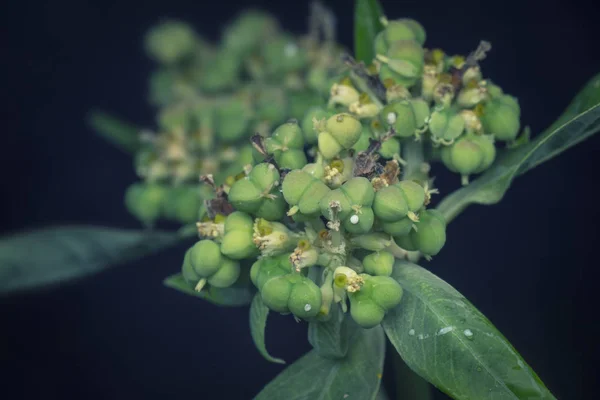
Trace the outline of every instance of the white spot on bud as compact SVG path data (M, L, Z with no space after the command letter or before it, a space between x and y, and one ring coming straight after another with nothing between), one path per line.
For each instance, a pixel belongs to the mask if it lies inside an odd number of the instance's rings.
M359 220L359 219L358 215L352 215L350 219L350 222L355 225L358 224Z
M311 309L312 308L310 304L306 304L304 307L304 310L307 312L309 312Z
M396 121L397 116L396 113L392 112L390 112L389 114L388 112L386 119L389 125L394 124Z
M469 338L473 337L473 332L469 329L465 329L464 332L463 332L466 337Z

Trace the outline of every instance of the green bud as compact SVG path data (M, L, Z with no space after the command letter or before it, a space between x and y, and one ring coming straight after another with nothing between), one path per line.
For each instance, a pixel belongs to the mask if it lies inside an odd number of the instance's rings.
M377 304L387 311L395 307L400 303L403 293L402 288L398 282L392 278L387 276L374 276L367 279L365 283L367 285L372 285L372 298L375 302Z
M317 179L321 180L324 176L324 168L322 164L320 163L310 163L301 168L303 169L302 170L313 176Z
M428 102L421 98L418 98L410 100L415 115L416 127L419 129L425 126L426 121L430 116L430 108Z
M313 106L315 104L323 103L324 99L323 96L311 90L303 90L301 91L289 92L289 116L296 119L301 120ZM302 125L303 129L305 127Z
M470 139L478 145L483 153L483 160L479 168L474 173L480 173L486 170L491 166L495 159L496 155L496 148L494 145L494 139L492 135L473 135Z
M388 247L391 243L391 238L389 235L382 233L370 233L362 235L356 236L350 239L352 244L363 249L371 251L381 251Z
M349 180L339 188L329 192L326 196L323 197L320 203L321 214L327 219L332 220L336 217L343 222L345 229L349 232L355 234L366 233L371 230L374 220L374 215L371 207L373 203L374 195L374 191L369 179L362 177L356 177ZM334 214L331 208L332 202L338 202L339 206Z
M182 129L187 130L190 128L191 120L191 116L189 111L187 107L180 105L172 105L165 107L160 110L157 117L158 121L157 121L160 128L167 131L172 131L178 129Z
M276 33L279 27L277 21L272 16L260 11L253 10L243 12L237 19L227 26L223 34L223 45L226 50L235 54L246 55L259 47L264 40Z
M146 224L152 224L158 219L161 213L167 192L165 188L161 185L157 184L135 183L128 188L125 195L125 204L130 213L134 215L139 220Z
M301 129L296 120L292 120L280 126L273 132L271 137L266 140L266 148L269 153L274 155L276 163L282 168L293 169L298 169L306 165L307 161L304 151L304 141Z
M195 223L199 218L199 211L202 204L202 198L199 190L196 185L184 185L171 190L168 197L169 202L172 202L173 212L173 218L184 224Z
M278 124L284 121L288 115L288 99L283 89L278 87L270 87L259 90L255 101L256 111L255 117L261 121L267 121L272 124Z
M145 43L146 49L151 56L158 61L168 64L174 63L187 57L195 50L197 43L196 35L190 26L184 23L176 21L166 21L151 30L146 37Z
M306 172L301 170L294 170L286 175L282 185L282 189L283 195L287 203L291 206L297 206L299 211L303 214L309 216L317 214L320 210L319 204L321 200L330 190L323 182Z
M224 288L228 287L232 285L236 282L239 277L240 273L240 265L236 262L227 258L223 257L223 259L220 268L212 275L206 281L212 286L220 288Z
M481 121L486 133L494 135L494 139L505 141L511 141L515 139L518 134L520 127L520 108L518 102L514 97L507 95L504 95L491 99L485 106Z
M221 241L221 253L230 258L236 260L253 257L259 254L256 246L253 241L253 229L254 221L248 214L238 211L227 216L224 226L224 235Z
M369 131L369 128L363 127L362 133L361 134L357 142L353 145L352 149L358 152L366 151L370 145L370 141L371 135Z
M375 252L365 256L362 263L366 273L371 275L384 276L390 276L392 273L394 262L395 261L394 257L391 253L384 251L379 252Z
M350 149L359 139L361 134L362 128L360 121L351 115L342 113L334 115L327 120L325 126L325 130L320 132L318 136L318 144L319 150L326 159L332 159L343 150Z
M264 43L262 54L270 74L277 76L281 76L287 73L298 71L304 68L307 64L308 60L306 51L295 42L292 37L284 35L279 35Z
M453 110L449 108L445 108L438 111L434 111L431 115L431 119L429 125L429 129L432 135L432 140L435 142L442 142L450 144L462 134L465 128L465 122L463 118Z
M249 127L250 111L247 104L243 100L234 98L229 101L218 106L216 114L216 130L218 133L220 139L226 142L232 142L241 139L245 133L246 134Z
M241 60L237 55L222 51L213 58L210 63L203 71L203 76L199 83L200 89L208 93L215 93L222 92L235 87L239 84L239 78L241 67L242 67ZM241 118L238 114L237 119Z
M331 116L331 112L319 106L315 106L308 110L304 116L301 123L301 129L304 135L305 141L309 144L313 144L317 143L318 130L316 129L315 124L322 120L326 121Z
M380 148L379 153L382 157L390 159L400 155L400 143L398 139L394 138L390 138L382 143Z
M385 316L385 310L371 299L365 296L361 295L361 290L349 296L351 304L351 308L350 310L353 320L364 329L369 329L379 325Z
M195 273L202 278L208 278L217 272L222 264L223 258L220 251L219 245L210 240L200 240L189 249L189 261Z
M374 43L375 54L386 54L388 49L388 46L386 38L385 31L382 31L376 35Z
M384 232L390 235L395 236L408 235L412 229L415 222L407 217L406 217L394 222L382 222L382 228Z

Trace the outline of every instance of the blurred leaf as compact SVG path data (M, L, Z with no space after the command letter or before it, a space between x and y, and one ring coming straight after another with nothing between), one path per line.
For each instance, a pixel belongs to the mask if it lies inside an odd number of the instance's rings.
M559 119L549 128L540 135L530 142L511 150L507 150L485 173L468 185L454 192L442 200L438 207L448 222L452 220L470 204L481 204L488 205L497 203L501 200L515 177L522 174L557 155L594 134L600 130L600 75L596 75L575 98L571 104Z
M423 400L433 400L433 392L431 384L424 379L415 372L405 363L397 352L392 348L393 355L394 375L396 391L396 398L400 399Z
M283 399L287 400L346 399L372 400L377 398L380 387L385 351L385 341L383 332L380 326L367 330L361 328L352 322L352 333L349 350L345 358L336 360L321 357L314 349L289 366L273 380L256 396L254 400L264 400Z
M308 334L308 340L318 354L325 358L337 359L342 358L346 355L348 348L348 340L349 330L346 316L341 310L338 304L333 304L330 311L332 317L327 321L314 321L309 323Z
M283 359L272 357L267 351L265 343L265 334L267 318L269 313L269 309L263 302L260 293L256 293L253 299L250 308L250 329L252 338L259 352L266 360L274 363L285 364Z
M166 278L163 282L166 286L192 296L198 297L216 305L233 307L249 305L252 299L253 292L248 285L236 285L226 288L217 288L209 285L199 292L195 291L193 287L184 279L181 273L177 273Z
M378 0L355 0L354 29L354 42L355 58L359 61L363 61L367 66L371 63L375 56L374 47L375 36L384 28L380 18L384 16L382 8Z
M0 295L26 290L35 289L39 287L58 283L86 276L118 264L123 264L180 242L182 237L174 233L151 231L129 230L89 226L65 226L20 233L0 239Z
M88 116L88 122L91 126L98 134L116 147L125 152L131 154L135 153L140 147L139 133L140 129L131 124L122 121L106 113L99 111L91 111Z
M455 399L555 399L534 372L512 346L483 314L449 284L420 266L403 261L397 261L392 277L402 285L404 294L400 305L389 312L384 319L383 326L389 339L408 366L431 383Z

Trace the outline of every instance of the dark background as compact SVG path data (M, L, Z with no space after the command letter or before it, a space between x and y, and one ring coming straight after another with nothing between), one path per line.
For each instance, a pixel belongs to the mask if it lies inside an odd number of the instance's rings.
M135 178L130 158L95 136L82 120L88 108L97 106L149 128L153 126L153 111L146 101L147 78L153 66L142 50L142 36L163 15L187 20L210 39L217 39L220 26L248 5L259 5L274 13L290 31L303 32L309 4L302 1L148 1L142 2L81 1L11 2L3 8L2 65L8 68L2 90L4 97L0 168L2 186L1 233L50 224L78 223L135 228L139 226L122 206L122 193ZM222 309L163 287L162 278L178 270L186 244L177 248L60 288L0 300L0 355L4 395L11 399L43 397L101 399L164 398L249 399L283 368L263 361L252 345L247 325L247 308ZM450 225L446 248L427 267L456 287L494 322L560 400L597 398L596 363L598 359L597 284L595 278L599 218L596 194L599 135L518 179L501 204L492 207L474 206ZM414 17L426 27L429 45L464 54L475 48L480 38L492 42L493 50L482 66L485 74L520 99L523 121L537 133L550 124L587 80L599 71L597 10L581 1L545 1L542 7L526 1L485 2L481 5L447 1L443 3L383 1L388 17ZM267 344L272 353L291 362L309 349L305 324L298 325L290 318L275 316L269 321ZM330 1L339 18L338 31L341 42L351 47L352 11L351 1ZM438 176L447 192L459 178L442 172Z

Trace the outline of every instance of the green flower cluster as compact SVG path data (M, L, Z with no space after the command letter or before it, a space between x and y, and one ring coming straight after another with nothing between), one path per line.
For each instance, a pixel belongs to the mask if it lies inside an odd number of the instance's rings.
M217 199L198 225L200 241L189 250L183 265L183 275L190 285L200 291L205 284L222 287L224 283L233 284L237 263L251 264L250 277L265 305L275 312L294 315L298 319L323 321L330 318L332 307L339 307L364 328L375 327L402 299L402 287L391 277L396 258L430 258L440 252L446 241L446 221L441 213L428 207L434 192L427 162L434 153L449 169L462 175L464 184L468 184L468 176L482 172L493 163L496 152L493 140L514 141L520 128L519 107L515 99L502 93L499 87L483 79L478 64L488 50L485 43L468 57L447 56L440 50L424 50L425 32L417 22L404 19L384 22L386 27L375 40L376 57L368 67L351 61L329 89L329 99L315 103L303 113L276 125L263 137L253 137L252 160L215 185ZM429 150L427 159L410 154L415 148ZM198 259L194 256L201 246L205 256Z
M194 264L192 255L187 256L183 266L184 276L191 286L200 289L217 276L219 285L224 281L212 262L221 258L226 277L234 277L231 262L254 261L250 271L251 280L259 291L264 302L271 310L307 320L327 320L334 304L347 311L349 300L352 318L363 327L372 327L380 323L387 311L398 304L402 296L402 287L390 277L396 257L404 257L410 252L418 252L428 257L438 254L446 240L444 219L440 214L427 208L432 192L427 183L399 179L399 162L393 159L383 160L379 154L354 149L365 128L359 119L348 113L324 114L320 120L315 116L309 133L295 120L290 120L277 127L255 154L258 159L253 166L247 166L244 173L230 177L220 189L221 201L227 201L235 211L227 215L213 212L214 217L198 223L200 241L188 251L191 255L202 245L206 256ZM360 166L365 157L370 158L373 165L368 171ZM316 154L312 163L308 154ZM207 270L204 266L207 262L212 268ZM313 109L306 115L316 115Z
M253 162L253 151L248 139L257 132L266 136L273 128L291 117L302 118L311 105L325 103L332 81L337 79L341 64L340 57L341 51L332 37L323 36L321 31L331 32L331 28L314 23L309 34L301 36L293 35L283 30L271 15L258 11L245 11L226 26L218 43L210 43L195 32L188 24L174 20L164 21L151 29L145 37L145 50L159 66L151 77L149 92L151 103L157 107L157 131L142 134L143 147L135 156L135 167L141 181L131 186L126 196L126 205L135 216L146 224L151 224L159 218L177 221L185 224L197 221L199 207L208 194L197 190L197 184L199 175L214 174L216 183L223 183L225 178L240 171L243 166Z

